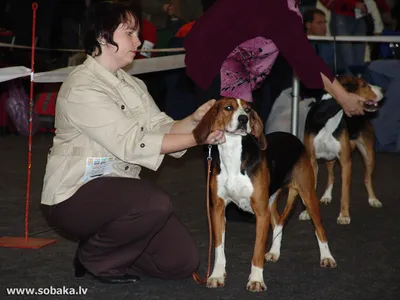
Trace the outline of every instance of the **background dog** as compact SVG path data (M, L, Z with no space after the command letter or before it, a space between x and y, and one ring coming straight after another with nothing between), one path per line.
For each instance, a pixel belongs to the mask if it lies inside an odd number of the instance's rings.
M342 77L338 79L344 87L350 92L360 95L368 100L364 105L364 109L367 113L363 116L356 116L348 117L334 98L328 94L323 95L322 99L312 106L307 116L305 125L304 142L308 152L315 174L317 179L318 169L317 159L325 159L328 172L328 178L325 192L320 201L322 203L327 204L331 202L332 198L332 190L334 182L334 165L336 160L339 160L341 167L342 186L341 205L340 213L337 219L338 224L349 224L351 220L349 210L352 165L351 154L356 147L361 153L365 163L365 184L368 194L368 202L373 207L381 207L382 204L375 195L371 179L375 163L374 142L375 138L373 128L369 120L372 112L376 111L380 102L383 98L383 92L379 87L371 85L362 79L355 77ZM306 210L300 215L300 219L307 220L309 217Z

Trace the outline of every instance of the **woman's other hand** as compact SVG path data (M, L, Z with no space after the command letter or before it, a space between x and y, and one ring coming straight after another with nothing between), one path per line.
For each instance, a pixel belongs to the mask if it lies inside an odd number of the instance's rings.
M342 107L345 113L350 117L354 115L364 115L364 104L367 100L360 96L353 93L348 92L340 83L336 78L331 83L325 75L321 73L321 75L324 85L326 91L333 96L336 100Z
M211 145L215 145L225 143L225 135L223 131L217 130L218 131L211 132L208 136L205 142L205 144Z
M366 99L358 95L351 93L344 93L343 95L337 98L338 103L341 105L345 113L350 117L354 115L364 115L364 103Z

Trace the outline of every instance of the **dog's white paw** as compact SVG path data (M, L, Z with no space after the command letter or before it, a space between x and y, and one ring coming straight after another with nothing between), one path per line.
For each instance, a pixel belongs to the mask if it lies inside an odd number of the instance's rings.
M337 223L341 225L346 225L350 224L351 220L350 216L343 216L341 213L337 219Z
M381 202L377 199L370 199L372 198L368 199L368 201L371 207L377 208L381 208L383 206L382 202Z
M247 290L253 292L260 292L265 291L268 289L263 281L254 281L250 280L247 285Z
M336 261L332 258L334 257L330 257L326 258L322 258L320 262L321 267L328 268L335 268L337 265Z
M225 281L226 273L224 276L216 277L209 277L207 281L206 286L209 288L213 288L224 287L225 283Z
M301 214L300 212L299 219L300 220L309 220L311 219L309 214L307 210L304 210Z
M279 253L269 252L265 254L265 258L267 262L277 262L280 256L280 254Z
M332 199L332 197L325 196L321 198L320 203L327 205L331 203Z

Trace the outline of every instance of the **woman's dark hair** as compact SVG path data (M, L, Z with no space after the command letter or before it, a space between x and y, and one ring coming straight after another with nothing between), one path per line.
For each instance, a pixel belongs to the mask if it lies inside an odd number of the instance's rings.
M133 17L135 25L134 31L138 29L140 23L137 16L130 7L128 7L122 4L114 3L101 2L93 5L88 9L83 23L82 30L83 46L85 53L90 55L97 50L96 55L101 55L102 51L100 46L99 39L102 38L109 44L116 46L118 50L118 46L113 39L114 32L121 23L130 23Z

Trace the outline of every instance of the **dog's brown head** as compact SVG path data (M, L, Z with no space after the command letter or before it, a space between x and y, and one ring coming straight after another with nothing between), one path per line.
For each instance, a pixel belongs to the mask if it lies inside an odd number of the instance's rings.
M194 136L198 144L203 144L209 134L213 131L220 130L230 134L240 135L244 136L248 134L251 134L256 137L260 149L265 150L267 146L266 139L263 130L263 125L261 120L257 113L254 111L248 103L241 99L229 98L223 98L215 103L206 114L193 131Z
M364 110L372 112L376 111L379 107L380 101L384 98L383 93L381 88L377 86L369 84L369 83L362 79L354 76L343 76L338 78L339 81L348 92L356 94L368 100L364 104Z

